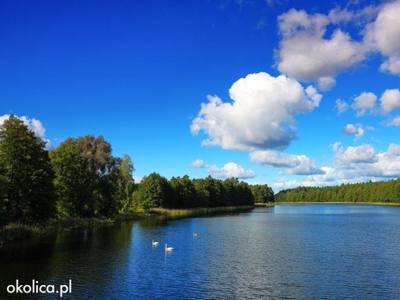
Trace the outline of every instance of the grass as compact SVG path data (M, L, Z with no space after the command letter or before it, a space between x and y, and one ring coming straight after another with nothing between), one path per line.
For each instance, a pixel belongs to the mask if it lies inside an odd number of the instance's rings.
M7 241L21 240L30 238L43 234L43 229L37 226L27 225L19 223L10 223L2 228L0 231L0 242Z
M265 203L255 203L254 205L257 207L271 207L275 206L275 203L273 202L269 202Z
M0 243L7 241L12 241L23 240L52 234L59 232L67 232L74 229L87 227L100 226L108 226L113 224L114 220L110 219L102 218L104 219L92 218L72 217L70 218L52 219L48 221L44 224L38 225L31 225L19 223L10 223L6 225L0 229Z
M183 218L205 215L212 215L245 211L251 210L255 206L233 206L229 207L196 208L190 209L171 209L155 208L140 212L132 212L119 215L112 219L110 218L94 218L72 217L67 217L56 219L52 219L41 225L30 225L19 223L11 223L0 228L0 244L6 241L17 241L59 233L68 232L74 229L90 227L109 226L119 221L134 220L138 220L150 217L161 216L172 219Z
M246 211L250 210L254 208L254 206L230 206L226 207L210 207L202 208L180 209L175 209L153 208L148 211L152 214L164 216L173 219L180 218L184 218L197 216L208 215L214 215L219 214L239 212Z

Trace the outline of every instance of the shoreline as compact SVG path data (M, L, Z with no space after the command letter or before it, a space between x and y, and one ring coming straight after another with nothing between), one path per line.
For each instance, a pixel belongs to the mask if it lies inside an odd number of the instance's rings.
M111 226L122 221L138 221L150 218L164 217L170 219L187 218L201 216L209 216L221 214L237 213L252 210L255 206L251 205L247 206L209 207L203 208L177 209L154 208L141 212L135 212L118 215L113 218L85 218L79 217L56 219L52 219L43 224L30 225L18 223L11 223L4 226L0 229L0 246L5 243L12 242L16 242L58 234L66 233L74 229L107 226Z
M246 206L240 206L204 207L184 209L173 209L157 208L153 208L149 210L150 214L160 216L164 216L168 218L174 219L181 218L201 216L215 215L229 213L235 213L248 211L254 209L255 205L248 205Z

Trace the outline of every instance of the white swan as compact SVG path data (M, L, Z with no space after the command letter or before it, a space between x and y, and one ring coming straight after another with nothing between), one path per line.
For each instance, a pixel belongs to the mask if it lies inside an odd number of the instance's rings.
M175 249L172 247L168 247L166 243L165 246L165 251L169 252L173 250Z
M194 235L192 236L197 237L198 235L198 233L196 232L192 234Z
M152 246L158 246L159 244L159 242L158 241L154 241L154 238L152 241Z

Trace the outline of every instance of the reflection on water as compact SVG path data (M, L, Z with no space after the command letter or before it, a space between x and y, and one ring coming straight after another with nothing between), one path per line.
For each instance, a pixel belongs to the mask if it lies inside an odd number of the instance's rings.
M218 217L185 219L170 221L163 219L150 219L137 222L124 222L111 227L82 230L37 242L3 246L0 250L0 299L11 297L6 292L6 286L18 279L23 282L30 282L34 279L47 284L64 284L72 279L73 295L65 295L63 299L131 299L135 298L146 299L260 299L341 299L345 298L364 299L398 299L400 295L400 231L400 208L362 205L319 204L315 205L279 205L267 208L256 208L252 212ZM173 251L165 253L164 244L174 247ZM151 245L153 239L159 242L158 246ZM52 300L54 294L47 297Z

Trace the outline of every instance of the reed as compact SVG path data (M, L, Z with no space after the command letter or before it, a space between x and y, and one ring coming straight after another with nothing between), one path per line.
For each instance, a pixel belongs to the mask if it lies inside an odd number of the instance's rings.
M52 219L43 224L35 225L31 225L19 223L11 223L4 226L0 229L0 242L7 241L14 241L28 239L36 237L43 236L50 234L53 234L57 232L67 232L74 229L87 227L104 226L108 226L113 224L115 222L112 220L107 218L101 219L95 218L67 217L69 218Z
M42 229L37 226L27 225L19 223L12 223L5 225L0 231L0 241L10 241L21 240L31 238L39 235L43 233L43 229Z
M229 213L242 212L250 210L254 208L254 206L230 206L226 207L205 207L185 209L175 209L153 208L148 211L152 214L163 216L173 219L178 218L184 218L197 216L212 215L222 214Z

